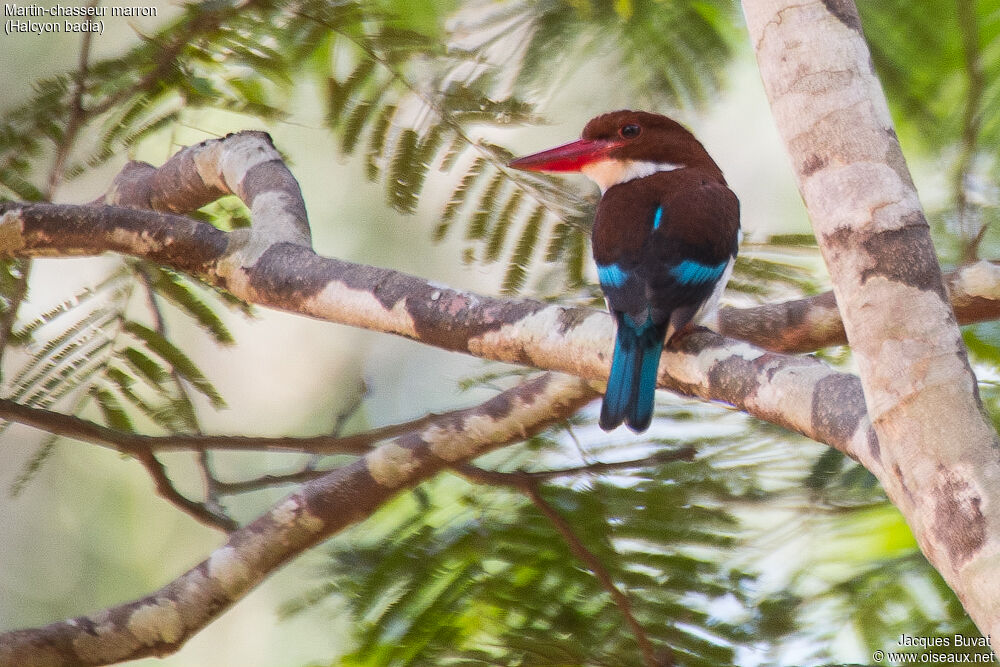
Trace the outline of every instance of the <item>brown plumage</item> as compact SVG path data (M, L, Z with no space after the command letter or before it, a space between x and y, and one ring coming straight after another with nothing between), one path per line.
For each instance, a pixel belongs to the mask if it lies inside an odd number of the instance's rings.
M551 171L582 171L601 187L603 195L598 207L591 238L602 289L619 329L600 422L607 431L624 422L635 431L646 430L652 417L657 368L663 344L686 329L701 309L721 291L737 251L739 235L739 204L717 165L697 139L681 125L667 117L646 112L624 110L601 115L588 122L579 141L516 160L511 167Z

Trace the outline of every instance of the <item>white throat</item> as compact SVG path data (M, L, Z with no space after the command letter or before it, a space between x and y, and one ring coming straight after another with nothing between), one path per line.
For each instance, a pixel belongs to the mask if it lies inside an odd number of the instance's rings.
M659 172L677 170L687 166L682 164L653 162L648 161L604 159L590 163L582 167L581 171L600 187L602 194L615 185L636 179L646 177Z

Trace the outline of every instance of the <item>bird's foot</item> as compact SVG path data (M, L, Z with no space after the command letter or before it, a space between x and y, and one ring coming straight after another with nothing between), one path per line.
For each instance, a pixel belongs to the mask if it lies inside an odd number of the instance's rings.
M707 327L689 322L677 331L665 342L665 348L676 350L680 348L683 341L686 337L694 333L702 331L712 331Z

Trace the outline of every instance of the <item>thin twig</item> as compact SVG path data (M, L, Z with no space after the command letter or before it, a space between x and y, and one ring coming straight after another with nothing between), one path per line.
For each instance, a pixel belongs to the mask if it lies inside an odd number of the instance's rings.
M193 501L182 494L176 489L166 473L165 468L152 452L145 452L135 457L143 464L156 486L158 494L172 504L202 523L210 527L222 530L228 533L238 529L238 523L228 516L214 512L205 504Z
M216 480L216 488L219 494L234 494L252 492L275 486L294 484L299 484L317 479L332 471L328 469L308 468L308 467L290 473L278 474L268 474L250 479L230 482L222 480Z
M317 467L322 455L314 454L302 468L292 472L280 474L267 474L254 478L232 482L215 479L215 490L221 494L233 494L251 492L275 486L304 483L323 476L330 472L330 469L321 469ZM331 437L339 437L349 421L363 404L364 399L367 393L367 386L362 382L360 389L355 395L347 407L338 414L330 434Z
M697 451L693 447L687 446L679 449L657 453L645 458L618 462L597 462L578 467L554 470L506 473L487 470L470 465L454 466L457 472L474 481L522 488L526 483L573 475L604 472L641 467L678 460L692 460ZM250 479L235 481L216 480L216 488L220 494L233 494L257 491L268 487L303 483L321 478L333 469L317 469L311 460L306 466L293 472L278 474L266 474ZM428 420L439 419L444 415L431 414L416 420L391 427L412 430L422 427ZM333 430L332 438L340 431L348 416L354 412L361 400L351 404L345 412L340 415Z
M596 555L587 548L575 533L568 521L557 512L540 494L537 483L531 483L524 488L524 492L539 511L550 521L566 542L573 554L586 565L609 594L628 624L639 646L646 667L671 667L675 664L669 652L658 655L655 651L642 626L634 616L629 599L615 584L610 574Z
M165 474L157 482L158 489L164 485L169 486L171 492L160 494L196 518L215 527L236 526L236 522L230 517L219 500L216 480L212 471L210 454L206 449L197 453L198 464L202 474L204 501L200 503L189 499L180 493ZM145 289L147 303L153 318L154 328L160 336L167 337L166 324L151 275L142 261L133 265L135 271L140 278ZM204 435L198 422L189 392L176 368L171 366L170 375L180 398L190 408L191 420L189 426L196 435ZM150 454L156 466L145 465L150 474L162 468L155 456Z
M89 62L92 40L92 33L86 31L82 37L77 70L74 76L73 94L69 108L70 112L63 138L57 147L52 167L49 172L46 190L46 200L51 200L55 190L61 181L65 170L65 166L80 131L91 115L83 106L83 96L86 89L86 81L89 71ZM98 0L91 0L86 5L91 8L98 6Z
M635 637L647 667L671 667L675 664L669 650L658 655L646 634L645 630L635 617L627 596L618 588L610 574L598 557L585 546L569 524L540 494L539 487L542 480L582 472L604 471L645 465L666 460L690 460L695 453L693 447L685 447L680 449L652 456L645 459L615 463L597 463L577 468L553 471L505 473L487 470L468 464L456 466L454 470L473 482L506 486L522 492L553 525L566 542L573 554L593 573L619 610Z
M341 437L347 425L352 417L354 417L364 404L368 391L367 383L362 378L358 389L351 398L350 403L338 413L333 426L330 432L330 437ZM313 454L302 470L315 470L322 459L322 454Z
M470 464L456 467L456 471L473 481L515 488L523 490L528 485L551 480L555 478L585 474L593 474L646 467L679 460L692 461L697 451L693 446L685 446L678 449L658 452L645 458L615 462L593 462L580 466L553 470L504 472L484 469Z
M431 413L407 422L385 426L349 436L335 437L328 435L297 437L266 437L215 435L181 434L154 436L132 433L115 429L69 415L24 405L8 399L0 399L0 419L7 419L66 437L93 443L127 454L138 455L145 452L223 450L238 451L282 451L304 453L343 454L364 454L380 441L401 435L433 422L444 415Z

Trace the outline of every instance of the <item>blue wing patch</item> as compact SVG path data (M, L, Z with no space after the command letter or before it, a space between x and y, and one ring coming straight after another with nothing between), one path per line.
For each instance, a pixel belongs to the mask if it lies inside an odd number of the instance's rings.
M669 270L678 282L684 285L698 285L711 282L718 280L726 268L728 261L721 262L717 265L705 265L693 260L685 260Z
M628 275L621 267L616 264L602 265L598 264L597 266L599 281L602 286L619 288L623 286L628 279Z
M661 223L663 214L663 205L658 206L655 212L653 223L653 228L654 230L658 229Z

